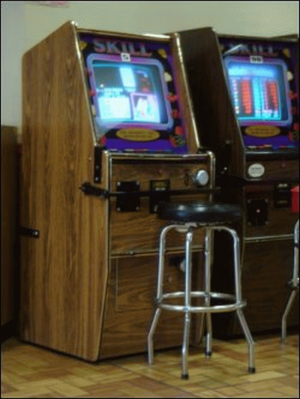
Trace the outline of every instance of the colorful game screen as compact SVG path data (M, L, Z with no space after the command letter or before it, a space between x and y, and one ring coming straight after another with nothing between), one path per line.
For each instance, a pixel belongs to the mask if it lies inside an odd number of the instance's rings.
M91 86L95 93L96 101L96 107L99 112L97 116L97 123L105 129L114 128L117 124L119 128L124 127L154 127L157 129L166 129L172 126L171 112L170 103L166 101L167 95L162 66L155 60L145 60L141 58L129 64L120 61L118 56L91 54L87 60L87 64L92 73Z
M167 41L152 40L144 38L127 38L86 33L80 33L80 49L82 53L87 74L87 80L96 139L99 144L110 151L124 152L165 152L182 154L188 152L186 141L186 134L181 112L181 104L176 81L174 77L173 60L171 49L171 44Z
M236 57L229 57L225 59L225 63L228 75L230 89L235 112L241 125L243 126L261 123L272 124L278 126L286 126L290 125L292 120L291 111L291 104L288 95L287 72L286 65L280 60L271 60L260 63L254 63L247 59Z
M233 106L243 135L244 143L248 150L299 150L299 116L297 103L299 95L296 91L295 72L290 70L292 66L291 57L287 57L288 51L282 52L282 57L274 57L275 49L278 56L280 52L269 45L268 49L272 56L262 56L257 53L244 55L228 55L224 57L224 64Z

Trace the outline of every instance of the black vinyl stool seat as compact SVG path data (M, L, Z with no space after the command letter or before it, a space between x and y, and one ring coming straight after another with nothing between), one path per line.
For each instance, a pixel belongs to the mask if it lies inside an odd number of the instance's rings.
M236 311L247 341L249 349L249 373L255 373L254 358L254 342L241 308L246 307L246 302L242 300L241 283L240 252L239 234L229 225L241 219L241 209L239 205L207 201L193 201L189 202L160 202L157 212L157 217L170 222L161 230L159 245L159 256L157 290L154 315L147 338L148 350L148 363L152 365L154 356L153 347L153 337L162 309L184 313L184 324L182 354L182 379L188 379L187 359L189 344L191 313L202 313L206 322L206 344L205 355L210 358L212 351L212 332L211 313L218 313ZM235 294L211 292L211 276L212 234L213 230L225 230L233 237L234 266ZM183 291L164 293L163 288L166 234L173 229L185 235L185 286ZM191 291L192 269L192 244L194 230L204 229L204 284L203 291ZM203 306L191 306L191 300L194 296L204 298ZM169 300L175 298L183 298L182 306L171 304ZM218 305L211 305L211 298L225 300L226 304Z
M193 202L177 203L163 202L159 205L157 214L160 219L171 220L185 223L189 222L196 223L214 224L231 223L237 221L241 218L241 209L239 205L233 204L210 202Z

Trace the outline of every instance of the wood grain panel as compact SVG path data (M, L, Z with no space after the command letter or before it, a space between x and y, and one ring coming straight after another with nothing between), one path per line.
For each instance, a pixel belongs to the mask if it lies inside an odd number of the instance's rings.
M166 221L158 220L156 213L150 213L149 199L145 197L141 197L140 204L140 209L136 212L117 212L116 199L110 200L111 228L111 235L112 255L140 251L157 250L158 246L159 233L161 229L166 223ZM139 182L140 186L140 191L150 191L150 180L169 180L171 190L181 189L198 188L192 182L192 176L197 170L202 169L206 170L210 173L208 161L209 157L199 157L199 162L195 163L189 163L189 161L173 163L163 162L153 162L149 164L141 162L117 164L113 166L112 171L111 187L112 191L117 191L117 182L132 181ZM170 238L167 243L167 247L178 247L182 248L184 244L183 237L175 232L170 232ZM192 195L171 196L173 201L186 201L190 199L199 200L207 198L207 194L196 194ZM202 246L202 240L203 234L200 233L195 240L195 244Z
M218 37L212 28L202 28L177 32L179 33L184 63L186 69L189 88L190 90L200 142L205 147L213 151L216 157L216 163L217 175L223 167L223 149L226 141L232 142L232 154L229 172L237 176L243 176L244 170L244 155L242 150L243 146L238 125L231 102L230 94L226 83L218 41Z
M141 197L139 210L135 212L117 211L116 199L110 198L110 238L111 258L110 273L105 316L100 358L104 358L146 351L146 337L153 313L157 273L157 255L160 229L166 225L166 221L158 219L156 213L150 213L149 204L149 199ZM199 155L192 161L188 159L174 161L162 160L141 160L137 158L129 161L112 158L110 191L117 191L117 182L139 181L140 191L150 191L150 180L170 180L170 189L181 189L196 188L191 181L192 174L199 169L204 169L211 173L211 158L207 155ZM167 249L172 252L167 257L169 265L166 272L166 291L182 289L183 274L178 270L179 262L183 257L184 235L171 231L167 238ZM156 333L155 344L157 348L170 347L181 344L182 338L183 316L164 311ZM193 284L201 284L201 259L203 244L203 231L195 232L194 247L195 279ZM183 195L171 197L175 201L199 200L207 198L208 194L198 194L191 195ZM194 321L194 332L197 324L195 316ZM153 251L153 255L148 254Z
M293 241L288 239L286 240L278 240L246 242L243 259L242 284L242 296L247 302L244 313L251 332L262 332L281 328L281 319L289 296L290 290L288 283L292 277L293 259ZM227 257L231 262L232 258L232 253L230 252L227 239L223 235L223 250L221 255L217 256L217 269L214 273L212 286L214 290L220 290L224 292L233 292L233 271L227 267L227 263L222 263L222 258ZM239 321L235 313L233 314L217 314L213 316L215 336L221 338L242 333ZM296 300L287 320L287 325L291 327L299 324L297 301Z
M18 180L17 167L17 128L12 126L1 126L1 327L15 319L17 306L16 301L17 253L17 213L18 209L17 202Z
M249 200L268 200L268 223L265 225L257 226L248 224L245 230L245 237L249 238L258 237L287 235L292 235L294 230L294 224L298 218L297 214L292 213L290 207L276 207L274 196L274 185L267 182L262 186L260 185L247 186L245 196L246 201Z
M180 158L173 162L166 159L149 162L143 162L143 160L137 160L133 163L127 162L122 162L122 165L116 163L113 167L112 171L111 188L112 190L116 190L118 181L122 181L126 179L129 181L138 181L140 184L140 189L145 191L150 189L150 180L161 180L170 179L170 189L178 189L197 188L197 186L193 184L192 177L193 173L201 169L207 170L210 174L210 161L207 155L199 155L193 157L193 160L186 158Z
M274 242L248 243L246 247L243 276L244 288L244 296L248 303L245 311L245 315L252 331L261 331L273 329L281 327L281 320L290 291L288 284L292 276L293 260L293 240L285 240ZM296 300L287 322L289 326L295 326L299 324L299 310Z
M86 94L76 46L76 33L71 23L67 23L25 54L23 60L23 137L22 160L22 202L21 225L39 230L41 236L37 239L26 237L21 237L21 337L25 340L90 360L97 360L101 333L101 315L103 311L107 272L105 267L106 241L106 201L84 196L79 188L83 182L92 180L93 137Z
M146 351L146 342L148 330L152 320L154 307L154 300L156 292L158 256L150 256L119 258L112 261L110 280L108 290L108 295L101 351L101 358L137 353ZM173 312L163 311L154 336L155 349L167 348L181 345L182 339L184 314ZM164 287L164 292L182 291L184 286L184 274L179 268L179 260L183 258L184 254L179 254L166 256ZM200 271L202 267L202 260L199 254L193 254L193 289L199 289L203 283ZM195 334L195 323L191 331L191 343ZM193 324L197 318L193 314Z
M270 181L271 180L279 181L281 180L286 181L284 180L297 181L299 178L299 160L286 160L282 159L282 160L279 159L275 161L270 161L266 160L261 162L260 160L259 163L263 165L265 169L265 173L260 180ZM249 166L257 162L246 162L246 171L248 170ZM246 178L250 176L246 173Z

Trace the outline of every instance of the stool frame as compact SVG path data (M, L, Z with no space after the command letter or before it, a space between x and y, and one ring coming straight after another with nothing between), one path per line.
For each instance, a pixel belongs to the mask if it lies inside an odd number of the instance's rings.
M205 316L206 326L206 346L205 353L206 357L210 357L212 353L212 330L211 313L216 313L236 311L248 344L249 354L249 373L255 373L254 358L254 342L250 331L244 316L242 309L247 303L242 300L241 285L240 252L240 245L239 238L235 230L223 225L213 225L198 223L188 223L180 224L176 223L164 227L160 235L159 246L159 255L157 289L154 316L149 331L147 339L148 357L148 364L153 364L153 337L162 309L184 313L184 324L182 354L182 379L188 379L188 357L191 317L191 313L201 313ZM235 295L211 292L210 279L211 281L211 263L212 235L213 230L225 230L233 237L234 257ZM163 293L163 284L165 252L166 234L173 229L185 234L185 288L184 292ZM204 291L191 291L191 285L192 263L192 251L193 231L199 229L204 229L205 233L204 238ZM229 304L211 306L211 298L223 299L233 301ZM167 304L166 301L170 298L180 298L184 298L184 306ZM204 297L204 306L191 306L191 297Z
M292 291L290 295L284 312L282 317L281 334L281 339L283 343L286 338L286 320L297 294L299 291L299 220L295 223L294 232L294 250L293 269L293 273L292 278L289 283L291 287Z

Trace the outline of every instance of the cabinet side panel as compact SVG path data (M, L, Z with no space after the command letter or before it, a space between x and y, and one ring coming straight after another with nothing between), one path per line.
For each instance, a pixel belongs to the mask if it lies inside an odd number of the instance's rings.
M84 181L92 181L93 169L92 165L94 142L83 76L77 52L75 28L71 23L67 23L23 56L23 129L21 226L39 230L39 239L23 236L21 240L21 320L20 327L21 337L25 340L92 361L97 359L101 333L101 321L107 276L106 263L106 205L105 201L83 195L79 188Z
M16 265L17 261L16 252L16 231L17 209L17 188L18 184L17 169L17 131L16 127L10 126L1 126L1 327L12 321L16 315L16 306L15 302L16 290Z

